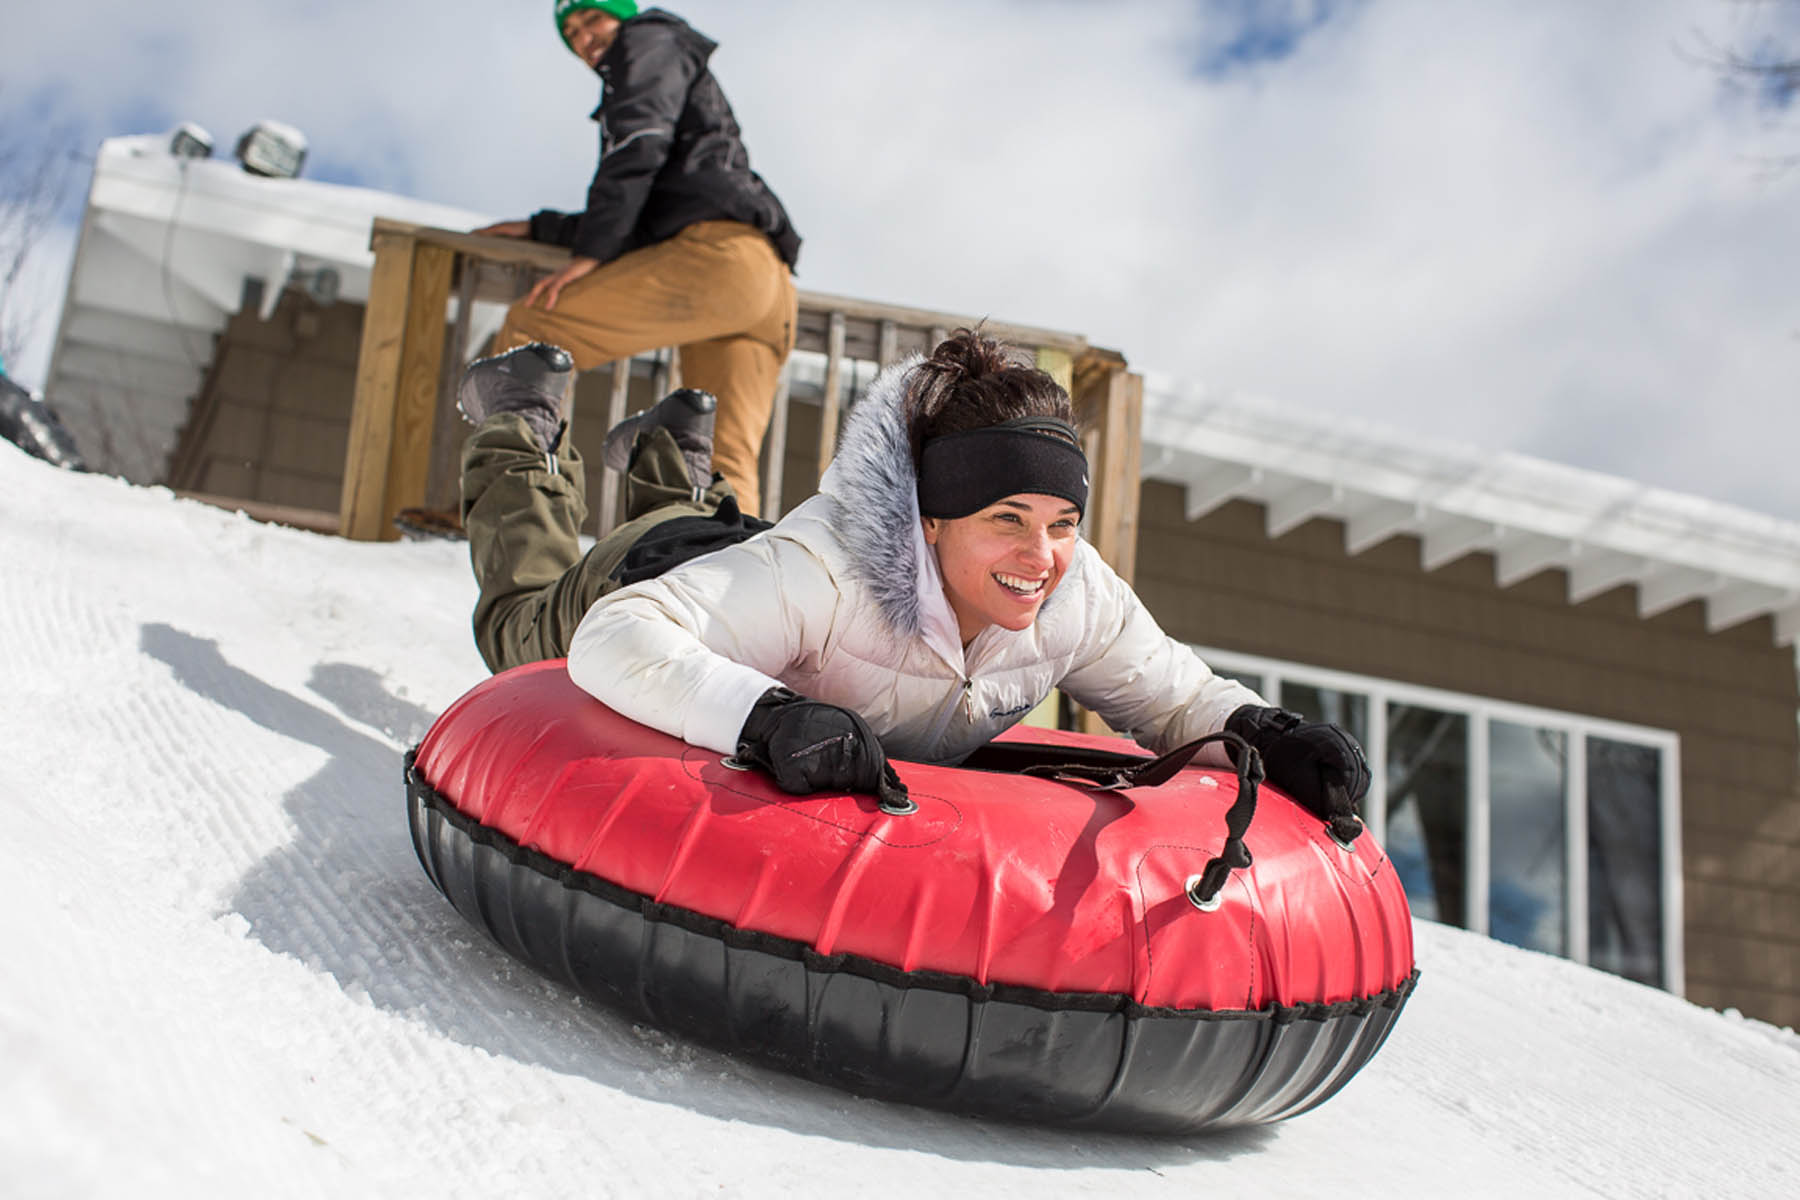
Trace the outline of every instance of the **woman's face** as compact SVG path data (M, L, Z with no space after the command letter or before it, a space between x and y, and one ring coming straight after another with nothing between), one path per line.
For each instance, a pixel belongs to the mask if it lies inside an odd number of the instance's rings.
M947 595L965 647L989 624L1019 631L1032 625L1041 606L1066 573L1075 547L1080 511L1066 499L1040 494L1014 494L968 516L952 519L922 517L926 541L935 548Z

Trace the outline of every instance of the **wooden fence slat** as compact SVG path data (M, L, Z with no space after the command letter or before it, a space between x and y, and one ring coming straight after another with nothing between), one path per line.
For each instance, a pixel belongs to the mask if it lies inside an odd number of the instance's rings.
M879 327L877 361L879 367L885 368L893 363L898 356L898 327L894 320L881 320Z
M765 475L761 508L763 517L772 521L778 519L782 512L781 497L783 485L792 379L792 362L791 358L782 365L778 380L764 452Z
M844 354L846 319L842 312L833 312L830 317L827 345L827 360L821 401L822 403L817 462L818 475L822 476L834 454L839 417L839 395Z
M609 431L625 419L630 387L631 359L616 360L612 365L612 377L605 428ZM601 473L602 486L599 506L597 510L595 535L600 536L612 529L616 522L619 494L619 478L617 472L603 467Z
M461 448L471 428L457 410L457 392L464 365L470 357L469 345L474 297L482 263L464 258L455 267L457 312L441 369L436 421L432 437L425 506L432 510L453 511L460 508L460 470Z

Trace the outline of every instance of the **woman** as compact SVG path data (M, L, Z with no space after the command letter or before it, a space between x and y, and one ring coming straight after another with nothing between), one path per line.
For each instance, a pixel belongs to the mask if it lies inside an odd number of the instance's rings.
M765 765L787 791L876 790L887 769L886 756L953 764L1019 720L1057 687L1154 752L1227 728L1262 750L1271 780L1353 837L1354 805L1369 781L1360 751L1343 731L1268 707L1252 689L1214 674L1191 649L1165 635L1129 588L1077 534L1089 482L1068 396L1047 373L1014 363L998 343L963 329L931 353L883 371L851 414L819 492L765 533L606 595L587 609L568 647L568 672L578 685L627 717L693 744Z

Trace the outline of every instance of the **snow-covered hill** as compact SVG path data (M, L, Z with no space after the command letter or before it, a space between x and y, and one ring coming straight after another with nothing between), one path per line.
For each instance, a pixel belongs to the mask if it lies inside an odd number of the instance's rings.
M467 630L473 588L460 545L365 545L264 526L156 491L59 471L0 444L0 1001L0 1193L9 1197L158 1196L1143 1196L1783 1196L1800 1195L1800 1037L1569 964L1421 923L1421 986L1386 1048L1344 1092L1313 1113L1277 1126L1175 1142L1008 1126L866 1101L737 1062L617 1018L534 976L470 930L426 881L407 841L400 757L441 709L484 675Z

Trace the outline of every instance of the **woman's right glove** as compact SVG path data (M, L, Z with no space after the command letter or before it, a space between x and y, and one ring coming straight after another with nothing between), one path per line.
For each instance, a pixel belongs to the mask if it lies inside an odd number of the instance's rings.
M859 714L836 705L803 697L785 688L769 688L752 708L739 734L736 758L769 771L782 791L801 796L823 791L875 793L884 811L901 814L915 809L870 724Z
M1334 838L1347 844L1363 831L1357 807L1372 779L1362 749L1348 733L1334 724L1309 722L1298 714L1279 708L1247 705L1234 710L1223 728L1241 737L1261 754L1268 780L1329 824Z

